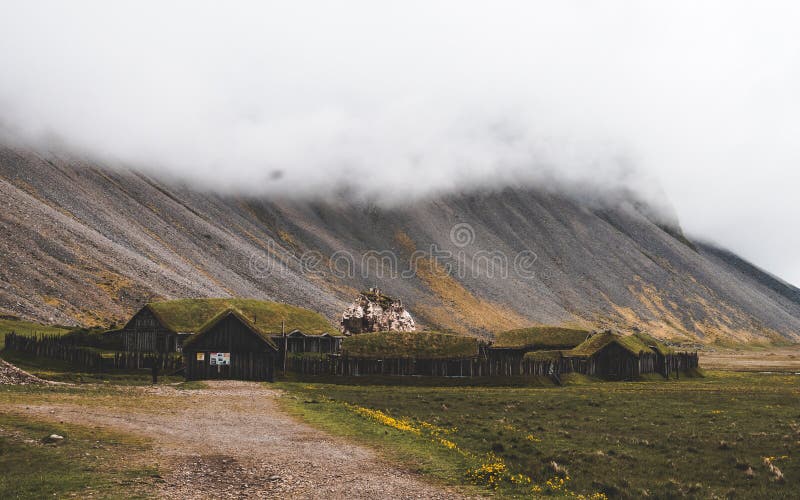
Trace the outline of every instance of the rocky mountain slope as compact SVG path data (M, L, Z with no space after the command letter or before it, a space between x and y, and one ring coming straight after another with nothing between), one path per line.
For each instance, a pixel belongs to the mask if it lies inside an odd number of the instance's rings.
M91 324L118 322L145 302L158 298L240 296L278 300L319 310L335 322L358 291L376 286L401 299L421 327L482 334L538 324L590 327L639 327L659 336L702 340L800 339L800 291L726 251L685 239L677 226L660 223L641 205L623 197L613 202L589 201L540 189L515 188L497 192L456 194L389 207L346 199L344 195L323 202L211 194L135 172L111 169L77 158L5 147L0 148L0 312L48 322Z

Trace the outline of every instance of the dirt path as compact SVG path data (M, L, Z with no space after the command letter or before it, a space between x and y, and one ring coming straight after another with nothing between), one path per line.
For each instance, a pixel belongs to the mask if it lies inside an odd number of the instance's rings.
M158 391L171 391L181 403L161 411L134 411L111 408L64 405L43 406L21 405L18 410L39 416L73 423L99 425L149 437L154 440L161 465L168 470L160 484L160 496L164 498L360 498L460 498L459 493L426 484L419 476L386 463L372 451L331 436L297 421L280 410L276 402L279 392L254 383L226 381L210 383L211 388L197 391L180 391L169 388L154 389Z

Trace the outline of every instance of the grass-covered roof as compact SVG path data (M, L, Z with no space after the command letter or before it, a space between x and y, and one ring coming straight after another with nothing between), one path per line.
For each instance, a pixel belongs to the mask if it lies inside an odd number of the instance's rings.
M633 335L625 336L610 332L602 332L594 335L576 347L565 353L568 356L591 356L599 351L611 343L616 343L633 354L638 356L640 352L651 352L651 349L637 337Z
M382 332L359 334L344 339L342 343L342 353L353 357L377 359L384 358L407 358L430 359L459 358L471 357L478 354L478 342L477 338L429 331L419 332Z
M541 350L539 351L533 351L525 353L524 358L525 360L544 361L552 360L556 360L562 357L562 350Z
M499 348L518 348L541 349L572 348L584 342L588 336L590 332L583 330L558 327L541 326L505 331L497 334L493 346Z
M253 299L217 298L183 299L151 303L147 305L166 327L176 332L196 333L212 319L228 309L234 309L262 332L269 333L281 333L281 321L285 321L286 332L297 329L307 333L319 334L335 330L331 324L321 315L313 311L287 304Z

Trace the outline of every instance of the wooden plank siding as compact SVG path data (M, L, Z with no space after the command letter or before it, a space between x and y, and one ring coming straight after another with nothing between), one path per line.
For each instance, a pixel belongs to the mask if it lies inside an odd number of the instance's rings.
M341 342L343 337L336 337L328 335L310 335L297 331L286 336L285 340L288 353L336 353L340 350ZM271 335L272 339L282 350L284 339L281 335Z
M185 376L187 380L222 379L250 380L259 381L274 381L275 355L270 353L260 352L231 352L230 365L222 366L216 366L210 365L210 353L215 352L229 352L227 351L217 350L209 351L193 351L193 357L184 352ZM203 353L203 360L197 360L197 353Z
M181 342L179 335L171 330L159 320L147 306L136 313L120 332L123 340L123 350L130 352L180 352Z
M273 344L234 314L228 314L199 334L184 346L185 375L188 380L211 379L273 380L278 350ZM230 365L218 366L209 364L211 352L221 352L230 353ZM198 361L198 353L203 353L203 359Z
M680 371L698 367L697 353L682 352L666 355L663 360L671 369L666 375L661 370L656 353L646 352L636 355L624 349L616 350L619 345L615 347L601 350L591 357L556 357L552 359L522 359L516 356L487 357L483 356L459 359L431 359L397 358L374 359L350 357L334 354L319 358L288 358L288 370L303 375L356 376L417 376L474 377L558 376L569 373L577 373L612 380L632 379L644 374L657 373L667 376Z
M641 352L637 355L612 342L590 357L585 374L615 380L630 379L645 373L655 373L655 352Z

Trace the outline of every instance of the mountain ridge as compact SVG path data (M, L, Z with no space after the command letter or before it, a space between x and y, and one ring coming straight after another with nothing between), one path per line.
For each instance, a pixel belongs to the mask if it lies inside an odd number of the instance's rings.
M123 321L128 314L149 300L189 297L239 296L277 300L317 310L334 322L358 291L375 285L400 298L424 327L489 336L491 332L540 324L565 326L639 328L667 338L707 342L718 340L751 341L778 340L800 341L800 291L726 250L685 237L677 225L666 224L624 197L604 203L533 187L445 195L388 206L345 198L307 201L203 192L132 170L113 168L73 156L0 146L0 311L45 322L104 324ZM487 275L492 255L506 257L506 278ZM514 274L513 260L523 254L531 258L531 276ZM339 256L349 256L347 274L333 266ZM411 266L416 271L406 278L400 275ZM446 252L450 257L439 260L434 251Z

